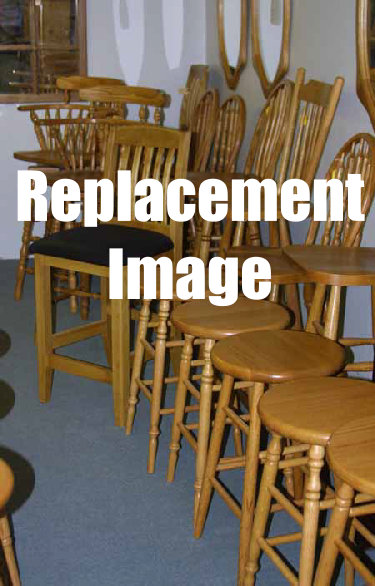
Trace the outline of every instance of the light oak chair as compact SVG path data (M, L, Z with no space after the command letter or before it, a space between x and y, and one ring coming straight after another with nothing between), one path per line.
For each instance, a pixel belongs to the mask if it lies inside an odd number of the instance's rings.
M255 575L259 568L259 558L261 550L270 558L290 584L310 586L313 582L317 537L326 533L326 528L321 527L319 520L321 511L333 507L334 501L330 488L325 483L322 476L326 453L331 438L336 430L352 421L375 413L375 401L374 384L365 380L338 378L309 379L273 386L259 402L259 414L262 422L272 434L268 448L257 501L244 582L245 586L252 586L255 581ZM286 494L284 489L278 481L278 470L285 469L302 468L307 476L303 498L296 502ZM300 532L269 537L266 529L271 511L285 510L300 525ZM301 540L298 573L291 569L291 565L278 550L285 544ZM348 487L339 492L344 498L343 502L340 498L341 520L343 509L348 509ZM362 504L362 512L366 507L365 503L374 499L364 489L365 495L356 501ZM293 456L284 448L286 439L293 440ZM343 487L342 480L348 481L347 474L342 478L335 467L337 485ZM355 457L360 467L361 451L357 444ZM327 547L322 561L320 579L327 560ZM347 463L349 470L353 460L353 456ZM350 477L355 482L356 475ZM331 581L324 579L325 585ZM359 483L360 491L363 485Z
M70 75L72 76L65 76L57 78L56 83L57 89L64 91L65 102L68 103L71 101L71 94L74 92L78 92L82 89L94 87L110 85L110 86L121 85L126 85L124 80L113 78L86 76Z
M207 89L209 70L209 66L205 65L191 65L190 68L185 88L179 91L183 96L181 104L179 127L183 130L191 130L191 123L197 106Z
M133 202L132 211L132 221L121 225L115 219L113 223L101 224L96 228L77 228L57 233L33 243L31 250L35 255L36 305L36 332L38 356L39 386L39 396L42 403L50 400L53 372L58 370L112 384L115 420L116 425L125 426L130 377L129 372L130 357L129 338L129 303L126 297L127 272L124 266L124 298L111 300L108 308L109 248L124 248L124 264L129 256L157 256L169 253L175 262L182 256L182 226L165 217L162 222L149 222L146 227L135 219ZM157 178L163 183L164 194L171 178L184 178L186 174L190 137L189 133L164 128L154 125L115 125L110 130L106 152L104 176L116 183L117 170L131 170L133 199L136 181L147 178ZM101 277L101 320L70 330L57 333L52 332L51 297L51 271L55 268ZM57 354L56 350L73 342L85 339L98 334L103 336L110 367L99 366Z
M153 108L153 120L157 125L162 124L163 120L163 113L165 108L169 107L171 101L170 96L163 91L158 89L136 86L114 85L116 86L101 86L80 90L79 95L81 100L90 102L97 116L103 117L100 113L103 109L107 117L115 116L123 118L127 118L129 107L139 107L138 112L138 121L145 123L150 122L150 108Z
M363 562L363 550L360 558L354 544L356 532L373 548L375 545L375 535L359 520L362 515L373 515L375 511L375 470L374 461L375 439L375 414L363 419L353 420L339 428L332 434L328 447L328 460L330 468L336 479L336 492L334 509L330 520L314 582L314 586L329 586L332 582L335 567L338 556L343 556L346 562L345 571L345 578L347 586L354 586L354 569L362 577L366 584L375 584L375 574L371 566ZM365 494L373 502L355 506L355 502L362 500Z
M215 416L215 420L207 457L207 463L201 493L201 498L195 526L195 536L200 537L203 530L213 488L221 496L232 511L240 520L239 575L243 577L244 563L248 549L254 509L254 504L260 453L260 439L261 425L257 410L259 402L269 384L278 383L310 377L318 377L336 374L344 367L344 349L336 343L314 334L291 330L275 332L257 332L242 334L218 343L212 351L212 362L216 369L223 374L222 389L220 393ZM225 426L228 421L242 432L247 439L245 457L235 458L221 453L225 434ZM244 468L244 482L241 507L218 477L221 471ZM248 389L246 415L239 409L235 402L235 380L252 382ZM286 482L291 493L299 488L293 484L300 480L287 473Z
M5 581L3 581L3 576L0 576L0 585L10 584L10 586L20 586L21 583L13 546L11 532L8 518L5 512L5 508L12 495L14 488L14 477L12 472L8 465L2 460L0 460L0 507L1 511L0 520L0 541L3 549L8 576L4 577Z
M192 116L191 125L191 131L192 135L191 144L191 152L189 170L194 171L205 171L207 166L215 133L217 120L219 111L219 95L218 91L214 89L210 89L201 98L196 107Z
M196 516L199 504L211 425L212 395L213 391L220 390L220 386L214 386L214 371L211 359L211 354L217 341L237 335L243 332L266 330L276 330L288 327L291 315L284 308L270 302L250 300L240 295L237 302L227 307L217 307L211 304L209 300L193 301L179 306L172 313L171 320L176 329L184 335L184 345L182 351L175 401L174 419L171 432L169 461L167 479L171 483L174 479L177 460L180 449L181 434L196 452L195 497L194 511ZM186 423L184 419L189 395L196 399L199 405L199 423ZM195 343L202 347L201 352L202 360L195 360L193 354ZM242 453L240 445L240 433L236 432L235 437L238 454ZM197 367L202 369L201 374L197 371ZM196 381L201 381L198 389Z

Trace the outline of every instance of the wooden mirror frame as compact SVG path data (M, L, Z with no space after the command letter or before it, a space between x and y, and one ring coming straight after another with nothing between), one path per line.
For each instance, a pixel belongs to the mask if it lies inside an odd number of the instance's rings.
M291 19L291 0L282 0L284 5L283 16L283 29L279 63L273 81L268 78L265 67L260 45L259 22L259 4L262 0L251 0L251 37L253 65L259 77L263 92L266 98L267 98L276 85L280 82L289 70L290 54L290 41Z
M225 36L224 0L217 0L217 10L218 26L219 46L220 58L222 66L224 70L225 77L228 87L233 90L237 87L241 73L247 62L248 26L248 0L241 0L241 20L240 43L239 55L236 67L232 67L229 62L226 49Z
M360 100L367 111L374 129L375 129L375 78L371 79L371 72L369 56L369 22L370 0L357 0L356 5L356 53L357 75L356 81L357 87L357 93Z

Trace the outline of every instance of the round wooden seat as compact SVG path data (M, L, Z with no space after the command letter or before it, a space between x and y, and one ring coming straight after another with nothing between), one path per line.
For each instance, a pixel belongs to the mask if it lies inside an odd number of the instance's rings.
M268 383L281 382L313 376L322 376L334 374L341 370L344 364L344 349L337 343L314 334L292 330L251 332L223 340L216 345L212 352L212 362L222 372L240 379Z
M262 422L275 433L285 437L309 444L325 446L329 441L334 431L351 420L364 417L370 413L375 413L375 383L361 380L342 378L326 378L304 379L294 382L272 386L259 403L259 412ZM373 476L375 478L375 470Z
M14 478L13 473L9 466L2 460L0 460L0 509L2 509L8 501L13 491L14 485Z
M353 420L339 428L332 435L328 449L328 459L332 470L340 479L359 492L375 496L375 467L374 463L375 445L375 411L374 415L358 419ZM363 408L363 412L372 413L372 405L366 400L365 408Z
M197 300L179 306L172 314L172 322L179 330L188 335L215 340L219 340L243 332L253 330L264 330L288 327L290 320L290 314L286 309L272 302L251 300L241 295L235 304L225 307L211 305L210 300Z

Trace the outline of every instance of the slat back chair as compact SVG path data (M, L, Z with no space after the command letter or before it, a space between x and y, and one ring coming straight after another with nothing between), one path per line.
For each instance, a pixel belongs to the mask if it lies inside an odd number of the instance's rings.
M231 173L235 171L236 164L243 139L245 130L246 107L243 98L237 94L227 99L220 108L216 128L212 155L209 167L210 172L224 172Z
M72 92L77 92L82 89L106 85L126 85L124 80L113 78L71 75L73 76L65 76L57 78L56 83L56 88L64 92L65 103L69 103L71 100L71 96Z
M180 110L180 121L179 123L180 129L190 129L191 124L195 111L197 105L206 91L207 87L209 70L209 66L205 65L192 65L190 68L188 77L185 88L179 92L183 94L183 97Z
M36 136L41 150L46 151L55 150L55 138L50 134L54 126L48 125L43 126L38 122L45 120L65 120L72 121L78 119L91 118L93 115L92 109L88 105L80 104L41 104L39 105L29 105L19 106L17 110L24 112L29 112L31 121L33 122Z
M108 109L107 116L118 116L124 118L127 116L127 108L132 105L139 106L138 120L145 123L149 121L150 108L154 109L153 118L155 124L161 124L163 121L163 109L170 106L170 96L163 91L158 89L135 86L102 86L81 90L79 94L82 100L90 102L95 109L99 109L99 115L101 108Z
M191 127L192 138L191 136L190 161L189 168L193 171L205 171L210 154L214 136L219 107L219 95L217 89L209 89L203 96L196 107L192 118Z
M32 251L35 255L38 366L39 376L39 396L42 403L50 400L53 370L60 370L112 384L115 419L115 424L124 426L128 401L130 355L129 340L129 303L126 297L126 270L124 270L124 299L108 299L108 279L109 275L108 252L110 248L123 248L125 258L143 255L147 245L149 255L154 256L166 253L171 249L167 235L174 244L173 257L176 261L182 255L182 224L168 220L166 212L162 222L141 223L134 218L134 188L131 192L132 198L132 221L119 225L118 220L92 228L79 227L73 230L58 233L34 243ZM130 170L132 174L132 188L137 180L144 178L153 178L162 182L164 189L163 209L166 210L166 189L170 179L186 177L190 137L190 133L151 125L137 125L111 120L104 169L104 177L116 182L118 170ZM57 334L52 333L51 296L50 272L55 268L101 277L101 321ZM110 367L103 367L56 354L57 348L99 334L103 336ZM54 247L58 241L59 255L54 254Z

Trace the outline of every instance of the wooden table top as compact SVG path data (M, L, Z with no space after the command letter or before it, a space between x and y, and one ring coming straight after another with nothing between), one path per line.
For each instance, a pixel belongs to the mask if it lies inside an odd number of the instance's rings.
M309 279L314 282L327 285L350 286L356 286L375 285L375 248L366 247L350 248L345 247L292 245L288 246L283 249L284 253L305 271Z
M48 167L62 167L62 162L61 158L57 152L48 150L35 150L33 151L22 151L14 152L14 159L25 161L32 164L45 166Z

